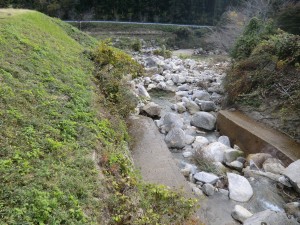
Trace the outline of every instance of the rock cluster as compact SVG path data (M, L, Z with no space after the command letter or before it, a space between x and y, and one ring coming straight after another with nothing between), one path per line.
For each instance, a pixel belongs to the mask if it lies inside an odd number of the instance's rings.
M155 122L161 133L165 135L165 142L171 151L182 151L182 157L189 162L181 161L181 172L187 179L195 195L200 196L205 195L209 197L218 192L235 202L245 204L253 197L254 193L251 183L255 176L263 176L285 187L292 187L300 193L300 159L285 168L279 159L273 158L270 154L262 153L252 154L244 158L244 153L237 146L233 146L227 136L207 135L215 132L216 124L216 113L220 107L224 92L221 83L225 74L219 71L217 66L226 67L226 63L220 64L212 68L205 62L199 62L189 59L183 60L176 57L168 59L158 56L144 56L138 55L137 60L145 66L148 76L143 78L137 78L132 82L136 89L136 93L144 99L150 99L149 91L164 91L174 93L175 103L170 107L170 111L161 110L162 105L151 102L147 104L141 103L138 107L140 112L144 112L152 118L161 117ZM233 210L232 217L243 224L260 224L265 220L272 224L294 224L294 220L289 220L285 213L268 210L256 213L251 212L240 205L236 205ZM298 202L291 202L286 205L285 209L286 213L300 220L300 206ZM198 159L209 168L199 168L188 159ZM279 219L273 220L268 220L270 216ZM210 168L214 168L212 173Z

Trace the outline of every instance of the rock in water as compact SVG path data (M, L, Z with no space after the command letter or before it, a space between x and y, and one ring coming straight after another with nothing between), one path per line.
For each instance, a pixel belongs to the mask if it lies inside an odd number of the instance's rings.
M284 175L289 178L290 181L295 190L299 193L300 193L300 159L290 164L283 172Z
M178 149L185 147L185 135L184 131L180 128L174 128L170 130L170 131L165 138L165 141L168 147L171 148L180 148Z
M272 211L268 209L268 210L263 211L255 214L246 220L244 221L243 225L299 225L295 219L289 219L286 214L282 212L278 212Z
M191 125L208 130L214 130L216 122L216 118L212 115L210 113L204 112L198 112L194 114L191 120Z
M194 177L195 179L201 182L206 183L212 184L216 183L219 178L219 177L214 174L205 172L199 172L194 175Z
M250 200L250 199L253 195L253 190L249 182L245 177L232 173L227 173L228 180L229 186L229 195L230 199L240 202L246 202Z
M160 116L161 110L160 106L153 102L151 102L149 103L143 107L143 112L144 110L147 114L148 115L151 117L153 117Z
M234 208L234 209L231 215L232 215L233 218L242 223L247 219L251 217L253 214L249 211L243 207L239 205L236 205Z

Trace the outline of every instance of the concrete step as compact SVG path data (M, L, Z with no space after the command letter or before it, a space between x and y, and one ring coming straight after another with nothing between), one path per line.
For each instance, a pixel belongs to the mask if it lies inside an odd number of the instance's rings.
M263 124L257 122L245 115L239 111L232 111L222 110L218 113L217 122L217 128L222 135L226 135L230 138L231 142L239 146L246 154L259 153L259 152L268 153L281 160L282 160L285 165L287 165L296 160L300 158L300 144L292 139L286 135L275 130Z

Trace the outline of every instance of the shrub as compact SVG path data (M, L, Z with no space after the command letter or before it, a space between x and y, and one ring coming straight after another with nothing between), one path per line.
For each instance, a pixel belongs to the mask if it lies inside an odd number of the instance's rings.
M135 39L131 46L132 50L139 52L141 50L142 46L142 44L140 40L139 39Z
M165 58L171 58L172 56L172 52L168 50L166 50L166 48L163 44L162 48L154 50L153 54L155 55L159 55L164 57Z
M260 20L256 18L252 18L249 23L245 28L244 32L243 33L238 39L235 44L231 52L231 56L236 59L242 59L246 58L250 56L253 50L258 44L260 42L264 39L268 37L270 35L275 33L275 29L272 21L267 22L269 23L264 23Z

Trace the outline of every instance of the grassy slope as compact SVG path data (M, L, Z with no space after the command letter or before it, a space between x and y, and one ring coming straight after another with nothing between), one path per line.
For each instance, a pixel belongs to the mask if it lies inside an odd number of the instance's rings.
M107 107L99 103L105 101L103 96L95 87L93 72L96 65L88 59L84 52L95 47L95 40L66 24L33 11L0 10L0 207L0 224L166 224L170 223L181 224L189 216L194 205L193 201L184 199L177 193L169 191L164 187L143 184L134 170L124 141L127 137L126 128L118 116L110 116L111 122L105 117ZM103 175L100 176L99 171L92 158L96 159L102 167ZM112 48L108 48L116 57L125 55ZM115 73L125 70L124 65L131 66L121 62Z
M56 224L67 222L67 224L88 222L84 215L91 207L90 213L97 213L96 206L93 206L93 199L97 191L97 177L93 162L90 156L96 137L95 128L97 123L91 107L92 91L91 81L93 65L82 53L85 48L66 34L66 25L56 26L61 22L49 18L39 13L26 11L16 13L10 12L10 16L3 16L3 10L0 22L0 137L0 221L5 224L45 223ZM72 32L72 27L68 27L67 31ZM93 43L93 39L89 39L89 44Z

